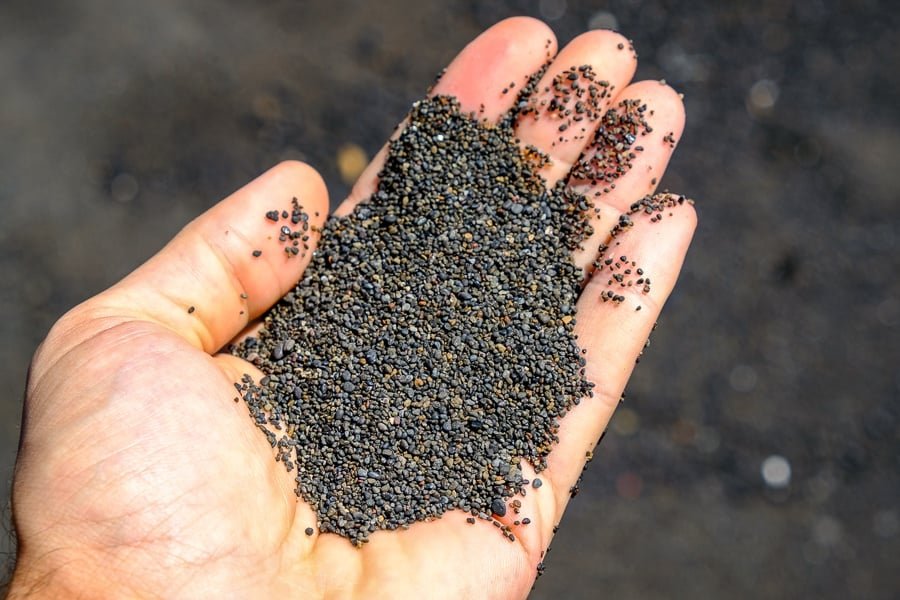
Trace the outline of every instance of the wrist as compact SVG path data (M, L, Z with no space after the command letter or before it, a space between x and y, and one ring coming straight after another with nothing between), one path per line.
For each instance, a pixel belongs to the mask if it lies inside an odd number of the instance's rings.
M66 582L67 577L64 572L50 568L36 566L19 556L9 584L7 599L11 600L41 598L65 598L73 596L78 592L73 582Z
M65 550L46 553L42 559L31 557L28 552L20 552L9 585L7 599L12 600L20 599L49 598L96 597L108 596L111 592L95 563L83 554L79 556Z

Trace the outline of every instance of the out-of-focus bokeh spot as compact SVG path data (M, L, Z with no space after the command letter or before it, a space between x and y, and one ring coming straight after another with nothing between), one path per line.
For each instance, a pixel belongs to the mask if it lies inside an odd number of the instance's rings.
M369 160L364 150L356 144L349 143L339 147L337 155L337 164L340 175L344 183L351 186L356 180L365 168Z
M790 464L785 457L777 455L773 455L766 458L762 463L761 468L761 472L763 479L768 486L774 488L785 488L790 484L791 474L791 469Z
M632 435L638 431L640 427L640 418L637 412L628 407L620 407L615 414L611 422L611 426L614 432L623 436L628 436Z

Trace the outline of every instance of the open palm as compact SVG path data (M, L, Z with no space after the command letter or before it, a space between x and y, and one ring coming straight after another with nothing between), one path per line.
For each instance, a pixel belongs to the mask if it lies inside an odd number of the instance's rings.
M295 496L294 476L273 460L273 450L254 425L232 385L245 373L260 376L251 365L220 350L296 284L310 257L287 259L262 215L270 209L288 209L295 195L317 224L323 221L328 202L322 179L307 165L286 162L263 175L194 221L154 258L115 286L72 310L55 325L36 355L30 375L13 501L20 552L10 594L85 597L520 598L526 595L582 467L612 413L634 363L677 276L695 224L694 212L685 203L657 224L635 216L636 226L618 237L615 252L638 258L654 279L651 292L636 299L643 311L598 300L607 287L606 277L589 278L579 301L576 332L587 355L587 374L598 393L578 405L564 421L540 489L529 489L519 515L509 511L503 520L515 529L516 542L509 541L487 522L465 523L466 514L456 511L404 531L376 532L361 550L339 536L306 531L317 522L312 510ZM587 271L607 233L630 204L653 190L673 151L665 136L680 136L685 118L678 94L656 81L628 85L637 65L625 39L611 32L594 31L578 37L559 53L546 75L547 81L566 68L587 63L616 89L608 105L614 107L624 98L641 98L653 111L642 153L612 191L601 196L594 236L574 258ZM456 95L464 108L494 121L511 107L517 94L501 91L539 68L556 51L552 33L541 22L516 17L496 25L473 42L456 58L432 93ZM566 176L590 137L560 141L557 124L524 119L516 131L523 144L533 145L553 157L544 174L550 184ZM384 150L367 169L337 214L346 214L374 191ZM512 525L527 516L532 523Z

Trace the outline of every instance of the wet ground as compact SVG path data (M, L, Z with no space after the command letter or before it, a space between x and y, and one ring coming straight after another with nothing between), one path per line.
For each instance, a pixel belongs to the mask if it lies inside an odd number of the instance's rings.
M549 20L563 42L588 27L615 26L633 39L641 57L640 78L665 78L685 94L689 124L662 186L697 197L701 224L678 288L561 529L533 598L799 597L896 599L900 592L895 560L900 553L900 357L900 210L897 203L900 147L898 12L888 0L728 2L613 0L604 4L561 0L437 3L405 1L254 2L87 0L78 3L17 1L0 4L0 313L0 387L9 391L0 405L0 459L8 477L14 460L25 372L30 354L57 316L136 267L195 215L281 158L304 158L322 171L336 200L348 190L337 163L361 149L370 156L443 65L480 30L506 15L529 14Z

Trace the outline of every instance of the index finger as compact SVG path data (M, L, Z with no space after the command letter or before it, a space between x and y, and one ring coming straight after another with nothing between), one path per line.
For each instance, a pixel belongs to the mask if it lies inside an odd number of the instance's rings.
M461 113L473 113L479 118L491 123L498 121L516 102L519 91L538 70L556 54L556 39L551 29L541 21L526 17L513 17L496 24L480 35L462 50L447 68L428 95L453 95L460 103ZM378 176L388 151L385 145L376 155L360 176L348 197L333 213L337 216L346 216L361 202L371 196L376 191ZM401 123L394 135L402 131L405 123Z

